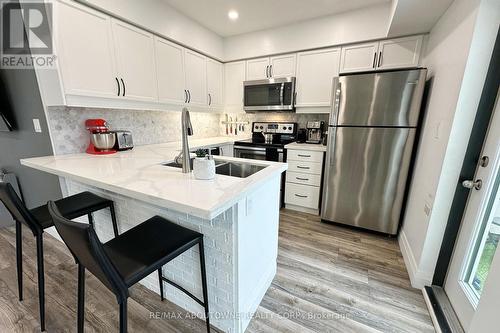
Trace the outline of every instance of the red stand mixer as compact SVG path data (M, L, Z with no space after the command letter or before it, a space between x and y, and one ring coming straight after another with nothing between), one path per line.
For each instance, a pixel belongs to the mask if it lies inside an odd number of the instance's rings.
M113 149L116 141L116 136L114 132L110 132L107 122L103 119L89 119L85 121L85 125L86 129L90 132L90 142L88 147L86 151L89 154L94 154L98 155L111 154L118 152Z

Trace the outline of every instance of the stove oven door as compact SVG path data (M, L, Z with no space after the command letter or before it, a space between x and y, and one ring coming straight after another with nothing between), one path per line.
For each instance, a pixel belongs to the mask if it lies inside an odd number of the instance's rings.
M242 146L234 146L234 156L238 158L254 159L261 160L280 162L284 162L284 156L283 149L279 148L250 147Z

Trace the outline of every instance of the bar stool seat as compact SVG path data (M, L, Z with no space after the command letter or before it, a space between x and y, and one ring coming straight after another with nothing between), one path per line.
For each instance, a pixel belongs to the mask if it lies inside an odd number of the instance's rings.
M114 204L111 200L100 197L90 192L87 191L55 201L57 206L62 214L68 219L72 219L86 215L90 212L97 211L111 206ZM36 219L43 229L54 226L53 221L46 204L30 210L31 213Z
M123 233L119 236L109 241L103 245L104 250L120 274L127 286L131 286L163 265L196 244L203 235L197 232L167 221L159 216L154 216L137 226Z

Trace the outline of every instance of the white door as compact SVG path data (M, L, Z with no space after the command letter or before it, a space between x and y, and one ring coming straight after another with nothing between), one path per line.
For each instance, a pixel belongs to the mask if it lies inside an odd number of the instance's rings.
M289 55L276 56L270 58L270 66L269 70L270 76L275 78L286 77L291 77L295 76L296 62L296 54L287 54Z
M241 61L237 62L226 63L224 66L224 86L225 106L228 111L234 111L238 112L243 111L243 83L245 80L245 61Z
M142 30L118 20L113 19L112 22L115 51L118 67L118 73L120 81L122 85L122 96L127 99L141 101L148 101L152 102L157 101L157 86L156 71L154 49L154 36L146 31Z
M216 108L223 106L223 82L224 78L223 71L223 64L217 61L211 59L207 59L207 78L208 106Z
M333 77L338 76L339 72L340 48L332 48L305 52L297 53L297 80L296 86L297 98L296 107L327 107L331 105L332 83Z
M185 71L186 89L188 93L188 104L199 106L207 106L207 74L206 57L191 50L185 49L184 53L185 65Z
M373 70L376 68L378 53L378 42L374 42L370 43L367 43L351 45L342 47L342 51L340 71L341 73L365 71Z
M254 59L246 61L246 72L247 70L246 80L256 80L265 79L270 77L269 66L269 57Z
M184 52L184 48L178 45L155 36L155 47L159 101L165 103L184 104L187 100L187 94L185 88Z
M55 2L55 37L59 63L65 94L114 98L118 98L118 86L113 48L110 17L74 2Z
M499 188L500 180L500 105L497 95L497 103L477 169L474 182L465 185L476 185L470 192L466 209L444 287L449 299L465 330L468 330L473 319L477 314L476 310L482 301L482 295L486 295L485 282L493 279L496 285L490 288L498 288L498 281L500 281L500 272L491 270L491 266L500 238L500 193ZM496 299L498 306L500 300ZM498 255L494 258L498 259Z
M400 68L417 67L419 63L423 36L413 36L409 37L381 41L379 44L379 55L377 61L377 68L381 69Z

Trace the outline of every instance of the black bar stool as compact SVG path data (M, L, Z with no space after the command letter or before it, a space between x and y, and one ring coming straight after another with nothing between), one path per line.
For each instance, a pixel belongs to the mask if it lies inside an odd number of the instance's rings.
M103 284L115 294L120 308L120 333L127 333L127 307L128 289L133 285L154 271L159 270L161 298L163 301L163 291L162 280L170 283L197 301L205 310L207 332L210 332L207 286L203 239L203 234L191 230L166 220L158 216L153 217L104 244L101 243L91 225L70 221L62 216L54 202L49 202L48 206L58 232L74 256L78 264L78 333L83 333L84 325L84 319L85 267L103 283ZM182 287L164 278L161 272L161 267L195 245L199 245L203 295L202 301Z
M40 318L41 331L45 331L45 313L44 290L43 238L43 230L54 225L50 214L47 205L40 206L31 210L27 208L9 183L0 182L0 199L9 211L16 223L16 253L19 299L21 302L23 298L22 267L22 231L21 222L29 227L36 239L37 253L38 279ZM110 209L114 233L117 237L118 231L114 208L113 201L100 197L89 192L83 192L78 194L56 201L57 206L66 218L72 219L87 215L91 225L93 225L92 213L99 210L106 208Z

